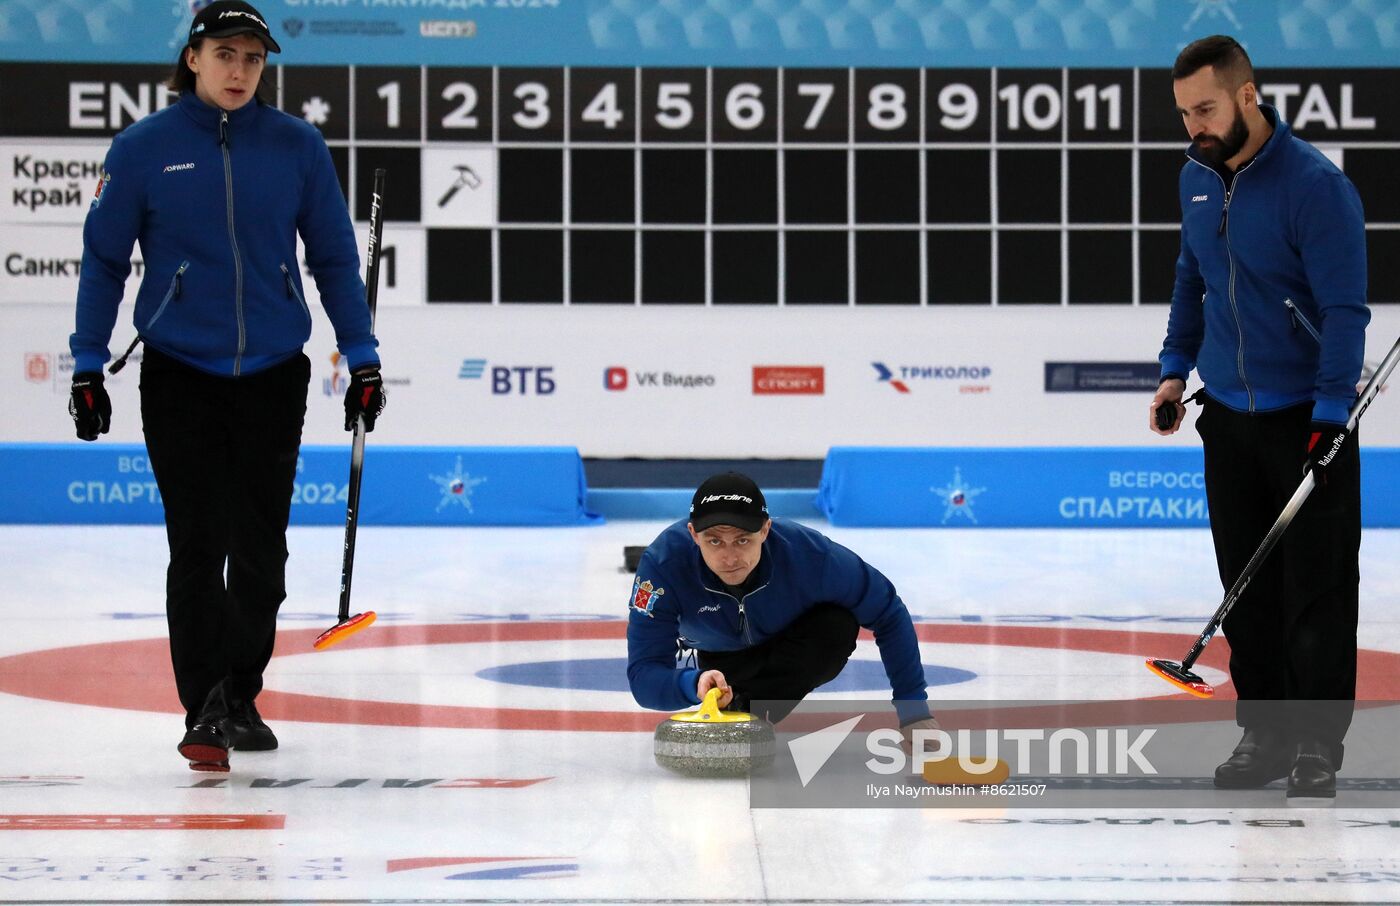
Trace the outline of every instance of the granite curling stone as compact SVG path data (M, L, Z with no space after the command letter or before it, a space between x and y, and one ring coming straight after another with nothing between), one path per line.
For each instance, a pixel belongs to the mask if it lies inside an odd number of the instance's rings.
M654 732L654 755L658 765L683 775L697 777L741 777L770 766L775 758L776 743L773 727L767 720L745 713L720 711L718 704L721 690L711 689L698 710L673 715L659 724Z

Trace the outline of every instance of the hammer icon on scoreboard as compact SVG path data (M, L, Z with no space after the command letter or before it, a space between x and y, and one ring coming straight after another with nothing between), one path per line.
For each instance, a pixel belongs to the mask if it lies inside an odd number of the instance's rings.
M480 186L482 181L478 174L468 165L456 165L457 178L436 204L440 208L445 207L451 200L464 186L474 190Z

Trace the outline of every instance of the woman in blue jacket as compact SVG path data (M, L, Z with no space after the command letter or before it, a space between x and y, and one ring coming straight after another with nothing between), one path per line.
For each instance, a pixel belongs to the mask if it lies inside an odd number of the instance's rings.
M195 770L228 771L228 749L267 750L278 743L254 706L273 647L276 615L285 594L286 532L311 368L302 348L312 330L295 248L298 234L352 377L345 401L347 431L361 415L370 431L385 401L353 229L328 150L316 129L265 104L256 94L270 52L281 52L260 13L246 2L217 0L198 13L170 80L179 102L139 121L114 138L86 221L75 330L70 339L75 371L69 406L80 439L91 440L108 431L112 414L101 371L129 271L132 246L139 241L146 269L133 311L139 341L145 344L140 380L143 432L165 510L170 555L166 601L173 668L187 728L178 748Z

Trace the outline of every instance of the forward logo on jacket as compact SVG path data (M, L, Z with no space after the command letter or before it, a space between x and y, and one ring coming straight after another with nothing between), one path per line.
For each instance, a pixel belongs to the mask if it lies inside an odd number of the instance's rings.
M631 608L645 615L650 618L654 616L653 612L657 598L665 593L664 588L654 587L650 580L642 581L639 576L634 582L634 591L631 603Z

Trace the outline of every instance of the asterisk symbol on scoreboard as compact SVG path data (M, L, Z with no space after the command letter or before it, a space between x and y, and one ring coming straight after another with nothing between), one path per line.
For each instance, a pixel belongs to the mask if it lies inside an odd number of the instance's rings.
M303 117L308 123L318 126L324 125L328 120L331 109L330 105L320 97L316 96L304 101L301 107Z

